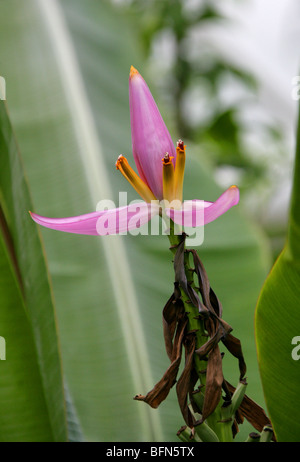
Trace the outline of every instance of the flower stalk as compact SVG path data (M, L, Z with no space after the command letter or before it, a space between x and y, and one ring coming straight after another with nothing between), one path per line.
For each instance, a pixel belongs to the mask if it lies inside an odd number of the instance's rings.
M180 286L180 294L188 320L187 330L195 333L196 339L196 349L201 348L207 340L208 333L205 330L204 323L199 314L199 312L183 289ZM194 357L195 369L200 380L201 385L205 388L206 366L206 361L200 359L198 355L195 352ZM170 232L168 236L171 245L170 249L174 255L177 248L182 240L182 235L174 234L175 227L174 223L170 220ZM184 259L184 269L187 280L187 284L194 289L196 289L193 277L193 270L190 265L189 254L185 252Z
M178 387L182 377L178 379L177 390L179 404L187 425L177 433L180 439L189 437L189 441L209 441L232 442L238 430L238 425L246 418L261 434L259 441L267 441L275 438L270 429L270 422L262 408L249 398L246 394L247 383L245 378L246 368L242 352L240 341L231 334L232 329L222 318L222 306L211 288L204 268L195 250L185 249L185 235L176 235L174 223L171 222L169 235L170 249L174 256L175 284L175 304L183 309L186 320L186 336L193 334L195 339L192 354L193 359L189 377L189 383L185 386L189 391L190 404L186 413L187 396L184 400L180 394L182 387ZM240 380L236 388L229 384L223 376L222 359L218 344L221 341L230 353L238 359L240 374ZM183 341L186 352L185 357L189 357L189 352ZM197 381L200 385L196 389Z
M204 403L206 380L206 376L207 360L200 359L196 351L205 345L208 339L208 333L205 328L204 320L199 314L197 307L193 305L190 299L182 288L180 288L181 297L188 320L187 329L188 332L194 332L196 337L194 358L194 369L200 381L200 390L192 395L199 411L201 411ZM230 442L233 440L232 429L231 431L232 420L229 407L222 407L222 397L211 415L207 417L206 422L201 421L201 414L197 424L194 429L202 442ZM198 291L193 277L194 271L190 264L189 252L185 252L184 259L184 269L187 280L187 284L196 291ZM170 249L174 254L183 237L174 234L174 225L171 221L169 238L171 245Z
M170 135L146 82L135 68L131 67L129 79L129 98L133 156L138 174L133 170L124 156L120 155L116 163L116 167L144 201L115 208L106 208L74 217L52 218L30 213L33 220L40 225L55 230L71 233L102 236L127 233L140 227L158 215L167 223L170 248L173 254L175 275L174 290L163 310L163 325L165 346L170 364L160 381L145 395L136 395L136 400L145 402L156 409L168 395L175 382L178 401L185 424L177 434L182 441L209 442L231 442L238 430L238 425L245 417L259 433L257 438L261 441L268 441L273 437L269 420L262 409L245 394L246 386L245 376L246 368L240 341L231 334L232 328L222 318L222 306L211 287L204 267L195 250L185 248L184 226L195 228L202 227L218 218L239 202L239 189L232 185L214 202L195 199L183 201L183 187L186 151L183 141L179 140L175 148ZM223 377L222 356L219 347L220 341L238 361L240 380L236 389ZM184 369L177 380L184 350ZM256 439L251 435L249 441Z

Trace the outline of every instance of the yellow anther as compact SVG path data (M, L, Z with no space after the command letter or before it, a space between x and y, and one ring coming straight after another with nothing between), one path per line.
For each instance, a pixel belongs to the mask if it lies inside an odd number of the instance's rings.
M177 143L176 151L177 155L176 158L176 162L174 176L174 195L175 199L180 201L181 203L183 199L183 182L184 178L185 160L186 155L185 150L186 147L181 139Z
M122 155L120 155L117 160L116 164L116 168L121 171L123 175L129 182L140 196L147 202L149 203L153 200L157 200L153 193L149 187L136 173L130 166L126 158Z

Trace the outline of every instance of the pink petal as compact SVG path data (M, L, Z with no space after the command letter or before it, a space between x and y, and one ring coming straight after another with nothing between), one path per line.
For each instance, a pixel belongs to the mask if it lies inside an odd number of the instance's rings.
M157 199L161 200L163 198L162 175L162 159L167 151L173 158L173 162L175 166L176 151L170 135L157 106L146 83L140 74L132 67L129 80L129 95L131 126L133 155L140 176L148 185Z
M166 214L178 225L189 227L195 227L202 226L215 220L239 202L239 190L236 186L232 186L224 192L215 202L210 202L199 200L184 201L182 208L180 210L166 209Z
M48 218L31 213L32 219L37 223L48 228L70 233L90 235L108 235L125 233L130 230L139 228L150 220L151 218L159 213L159 207L154 204L148 204L144 202L140 202L119 208L94 212L79 216L64 218Z

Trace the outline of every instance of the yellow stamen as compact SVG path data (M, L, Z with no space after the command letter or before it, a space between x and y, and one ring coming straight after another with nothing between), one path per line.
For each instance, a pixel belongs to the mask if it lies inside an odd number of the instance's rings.
M148 186L135 172L130 166L127 160L124 156L120 155L117 160L116 164L116 168L121 171L123 175L129 182L140 196L147 202L149 203L153 200L156 200L156 198L151 190Z
M173 157L170 157L168 153L167 152L165 156L162 160L163 164L163 199L168 201L170 203L174 200L175 196L174 195L174 167L172 161Z
M177 152L175 169L174 178L174 195L175 199L181 201L182 203L183 195L183 182L184 178L185 160L186 155L185 150L186 147L182 141L183 140L179 140L177 143L176 152Z

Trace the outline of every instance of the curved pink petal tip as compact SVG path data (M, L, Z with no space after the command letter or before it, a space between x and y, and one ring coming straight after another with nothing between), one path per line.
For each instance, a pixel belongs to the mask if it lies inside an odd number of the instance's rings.
M158 200L163 199L162 164L162 159L167 151L171 157L174 157L173 162L175 166L176 150L168 130L164 122L153 97L146 83L143 78L135 68L131 67L129 82L129 97L131 128L133 155L140 176L143 180L150 188Z
M193 227L202 226L215 220L222 215L239 202L239 189L235 186L231 186L214 202L210 202L199 200L184 201L182 208L179 210L167 209L166 214L177 224L182 226Z
M79 216L64 218L48 218L30 212L32 219L38 224L48 228L65 232L78 234L91 235L111 235L125 233L131 230L136 229L148 222L151 218L159 213L159 207L154 204L148 204L144 202L139 202L128 206L107 210L94 212Z

